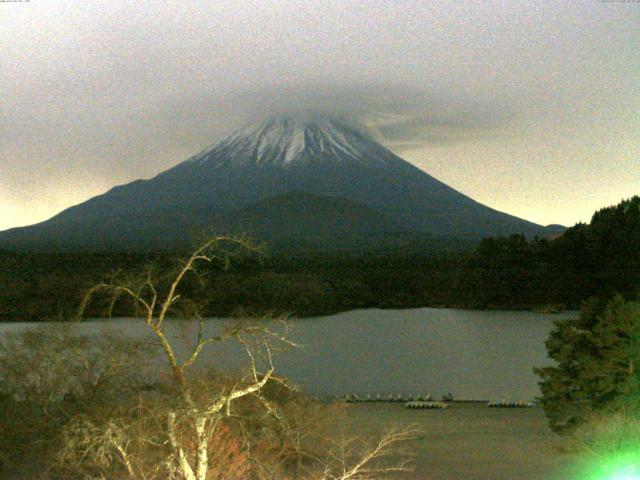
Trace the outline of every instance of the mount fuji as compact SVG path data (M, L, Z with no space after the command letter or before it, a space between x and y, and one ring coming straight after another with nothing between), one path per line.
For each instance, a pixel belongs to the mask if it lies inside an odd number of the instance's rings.
M290 115L277 117L240 129L218 144L147 180L139 180L119 186L64 211L42 223L0 232L0 247L15 249L163 249L185 244L198 232L245 233L273 243L284 242L342 248L398 244L414 238L457 237L476 238L514 233L547 236L558 231L492 209L447 186L394 154L362 130L341 119L318 115Z

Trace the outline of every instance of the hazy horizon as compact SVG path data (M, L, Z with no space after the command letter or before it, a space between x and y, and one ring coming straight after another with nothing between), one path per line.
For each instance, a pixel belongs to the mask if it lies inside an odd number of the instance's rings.
M38 0L26 3L0 3L0 63L2 180L0 184L0 230L38 222L119 184L151 177L193 155L245 123L255 121L269 113L301 108L351 116L371 128L384 146L446 184L488 206L540 224L588 222L594 211L640 192L640 133L638 114L640 110L640 4L633 2L592 2L576 5L557 5L538 0L516 5L511 2L372 2L221 1L179 5L122 2L108 6L96 0L82 2Z

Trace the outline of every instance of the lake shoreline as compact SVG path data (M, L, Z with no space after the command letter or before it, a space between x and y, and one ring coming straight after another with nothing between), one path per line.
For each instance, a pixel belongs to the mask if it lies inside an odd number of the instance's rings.
M341 310L331 311L315 314L309 314L299 315L291 313L280 315L294 321L330 317L341 314L366 310L393 311L403 311L421 309L448 310L489 312L528 312L548 315L579 314L578 310L567 308L558 309L553 306L516 306L476 307L460 305L439 305L409 306L404 307L398 306L364 306L360 308L352 308ZM0 324L59 324L79 322L75 319L67 319L69 320L51 318L51 319L25 321L12 319L0 319ZM248 316L228 317L209 316L205 318L213 319L218 318L235 318L239 320L244 318L253 319L267 318L267 315L257 316ZM108 321L112 319L107 316L92 316L92 317L80 320L81 322L92 321ZM182 320L180 317L172 317L167 314L167 318L176 321Z

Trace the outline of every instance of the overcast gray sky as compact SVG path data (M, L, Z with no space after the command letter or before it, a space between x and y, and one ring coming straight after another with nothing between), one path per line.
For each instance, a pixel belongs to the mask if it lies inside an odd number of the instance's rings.
M640 3L628 1L453 1L449 0L325 1L172 1L32 0L27 3L0 3L0 229L35 223L118 184L149 177L189 157L241 125L270 113L302 107L349 115L369 126L386 146L440 180L487 205L542 224L588 221L594 210L640 192Z

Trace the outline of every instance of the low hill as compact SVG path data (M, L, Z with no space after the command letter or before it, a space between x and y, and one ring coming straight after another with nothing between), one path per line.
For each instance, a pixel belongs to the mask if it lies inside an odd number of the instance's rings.
M291 248L297 251L301 249L366 249L374 245L381 247L395 247L404 245L423 237L409 231L390 218L362 204L340 197L333 197L300 192L290 192L271 197L244 208L234 211L220 219L218 228L222 231L238 234L242 234L265 241L277 250Z

